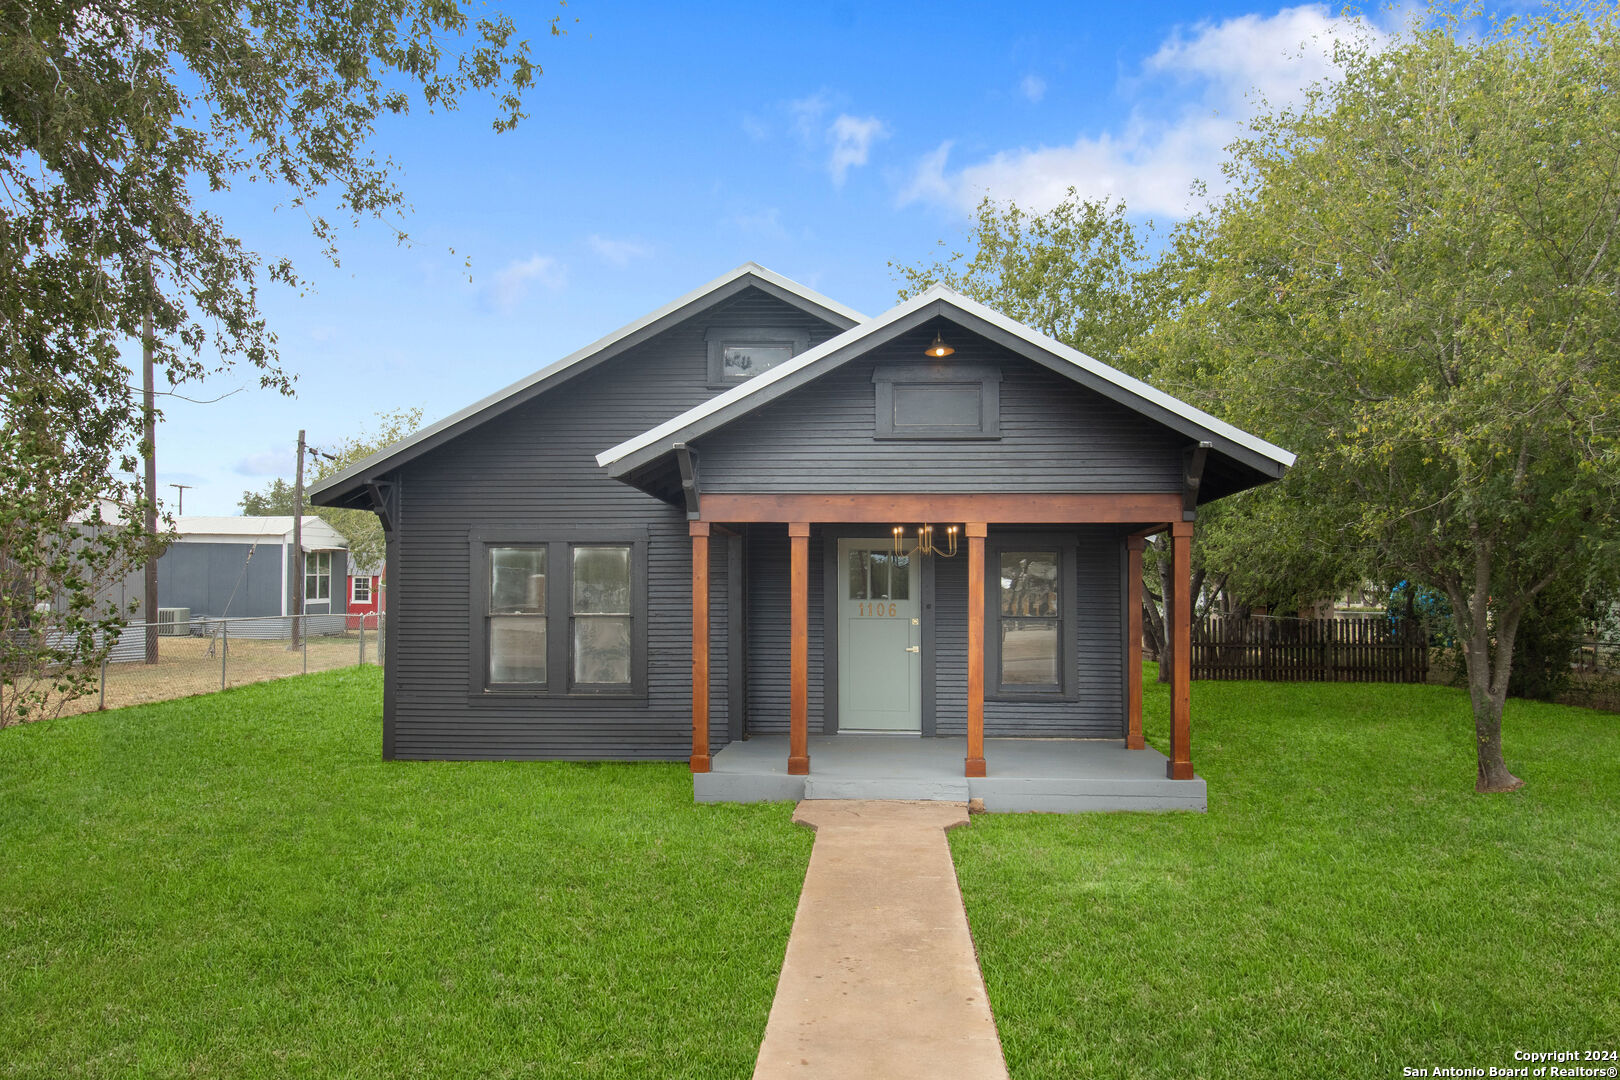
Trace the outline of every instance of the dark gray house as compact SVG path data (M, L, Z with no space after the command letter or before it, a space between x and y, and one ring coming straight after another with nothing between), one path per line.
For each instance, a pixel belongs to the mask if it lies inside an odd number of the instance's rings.
M1039 777L1083 781L1093 805L1203 805L1203 782L1191 770L1188 689L1188 552L1199 505L1282 476L1292 455L942 287L871 318L750 263L315 486L315 503L376 510L384 524L395 629L385 668L383 755L393 758L689 759L700 799L835 794L839 775L917 776L894 789L916 795L950 758L957 794L995 795L994 782L1028 782L1007 807L1075 808ZM1141 747L1139 567L1144 536L1170 533L1176 566L1173 747L1169 759Z

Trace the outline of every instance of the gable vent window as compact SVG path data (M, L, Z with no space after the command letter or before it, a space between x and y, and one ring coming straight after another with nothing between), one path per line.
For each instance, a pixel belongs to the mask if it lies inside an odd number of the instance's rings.
M915 364L881 365L874 370L876 416L875 437L881 439L994 439L1000 437L999 412L1000 369L990 364Z
M742 327L713 327L706 332L708 360L708 384L714 388L731 386L778 366L807 348L808 336L806 331L776 328Z

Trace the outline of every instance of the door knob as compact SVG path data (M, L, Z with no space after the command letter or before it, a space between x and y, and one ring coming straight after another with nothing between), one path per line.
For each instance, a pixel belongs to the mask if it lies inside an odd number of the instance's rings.
M909 646L905 650L909 653L920 653L920 645L915 645Z

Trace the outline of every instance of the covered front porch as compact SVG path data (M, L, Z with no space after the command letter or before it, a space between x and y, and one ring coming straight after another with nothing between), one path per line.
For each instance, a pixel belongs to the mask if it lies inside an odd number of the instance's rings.
M1151 748L1127 750L1121 740L1085 739L989 738L984 741L984 756L996 764L988 776L964 776L965 738L927 737L844 735L808 737L808 749L816 768L806 775L788 772L788 736L760 736L730 743L712 756L710 771L694 774L694 795L698 802L743 802L815 799L895 799L961 802L978 799L988 812L1043 812L1206 810L1206 787L1204 779L1168 780L1166 757Z
M696 796L705 801L749 801L760 798L980 798L995 809L1203 809L1205 787L1193 772L1190 750L1190 556L1193 497L1183 493L1092 494L1034 493L1015 496L977 494L835 495L711 494L688 502L692 558L692 768ZM828 570L822 574L827 597L819 616L825 623L848 585L835 586L835 536L887 531L891 521L959 521L961 536L957 657L965 674L958 702L966 721L953 732L933 730L934 591L932 574L924 574L920 615L909 620L922 640L903 651L920 657L925 704L920 736L852 734L823 716L819 732L810 723L812 537L819 537ZM1000 641L986 612L987 585L996 585L986 541L993 552L1000 530L1066 529L1103 528L1112 547L1110 574L1119 587L1105 605L1116 613L1098 648L1111 657L1112 739L1084 738L1096 731L986 732L986 654L1000 656ZM783 528L790 552L786 562L788 651L787 733L732 731L728 742L710 724L711 534L735 537L746 527ZM1174 569L1170 601L1172 708L1170 757L1146 748L1141 727L1141 571L1145 536L1168 533ZM832 624L820 636L826 655L823 702L829 716L841 707ZM1094 700L1071 688L1068 697L1037 704L1057 720ZM1070 611L1104 602L1099 595L1078 599L1068 578L1062 601ZM1061 633L1066 664L1075 650L1068 630ZM735 640L727 651L728 664L738 655ZM998 701L1030 701L1003 693Z

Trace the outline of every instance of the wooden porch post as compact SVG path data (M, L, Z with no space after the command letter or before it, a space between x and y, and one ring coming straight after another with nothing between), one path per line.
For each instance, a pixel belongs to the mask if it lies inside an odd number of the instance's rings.
M1190 707L1191 629L1193 598L1191 594L1191 547L1194 526L1189 522L1174 522L1171 527L1173 554L1173 626L1170 636L1173 642L1171 753L1167 766L1167 776L1172 779L1193 779L1194 773L1190 757Z
M1145 748L1142 725L1143 688L1142 625L1143 556L1146 540L1142 537L1129 537L1127 541L1127 717L1126 749L1140 750Z
M689 523L692 548L692 746L689 769L693 773L707 773L711 768L709 733L710 692L709 649L709 545L710 523L695 521Z
M985 539L987 535L987 524L983 522L967 522L965 528L968 546L967 701L967 744L964 775L968 777L986 777L983 723L984 719L985 595Z
M810 527L808 523L796 522L788 526L791 553L790 576L791 609L790 624L790 740L788 766L788 775L808 775L810 762L808 751L808 542Z

